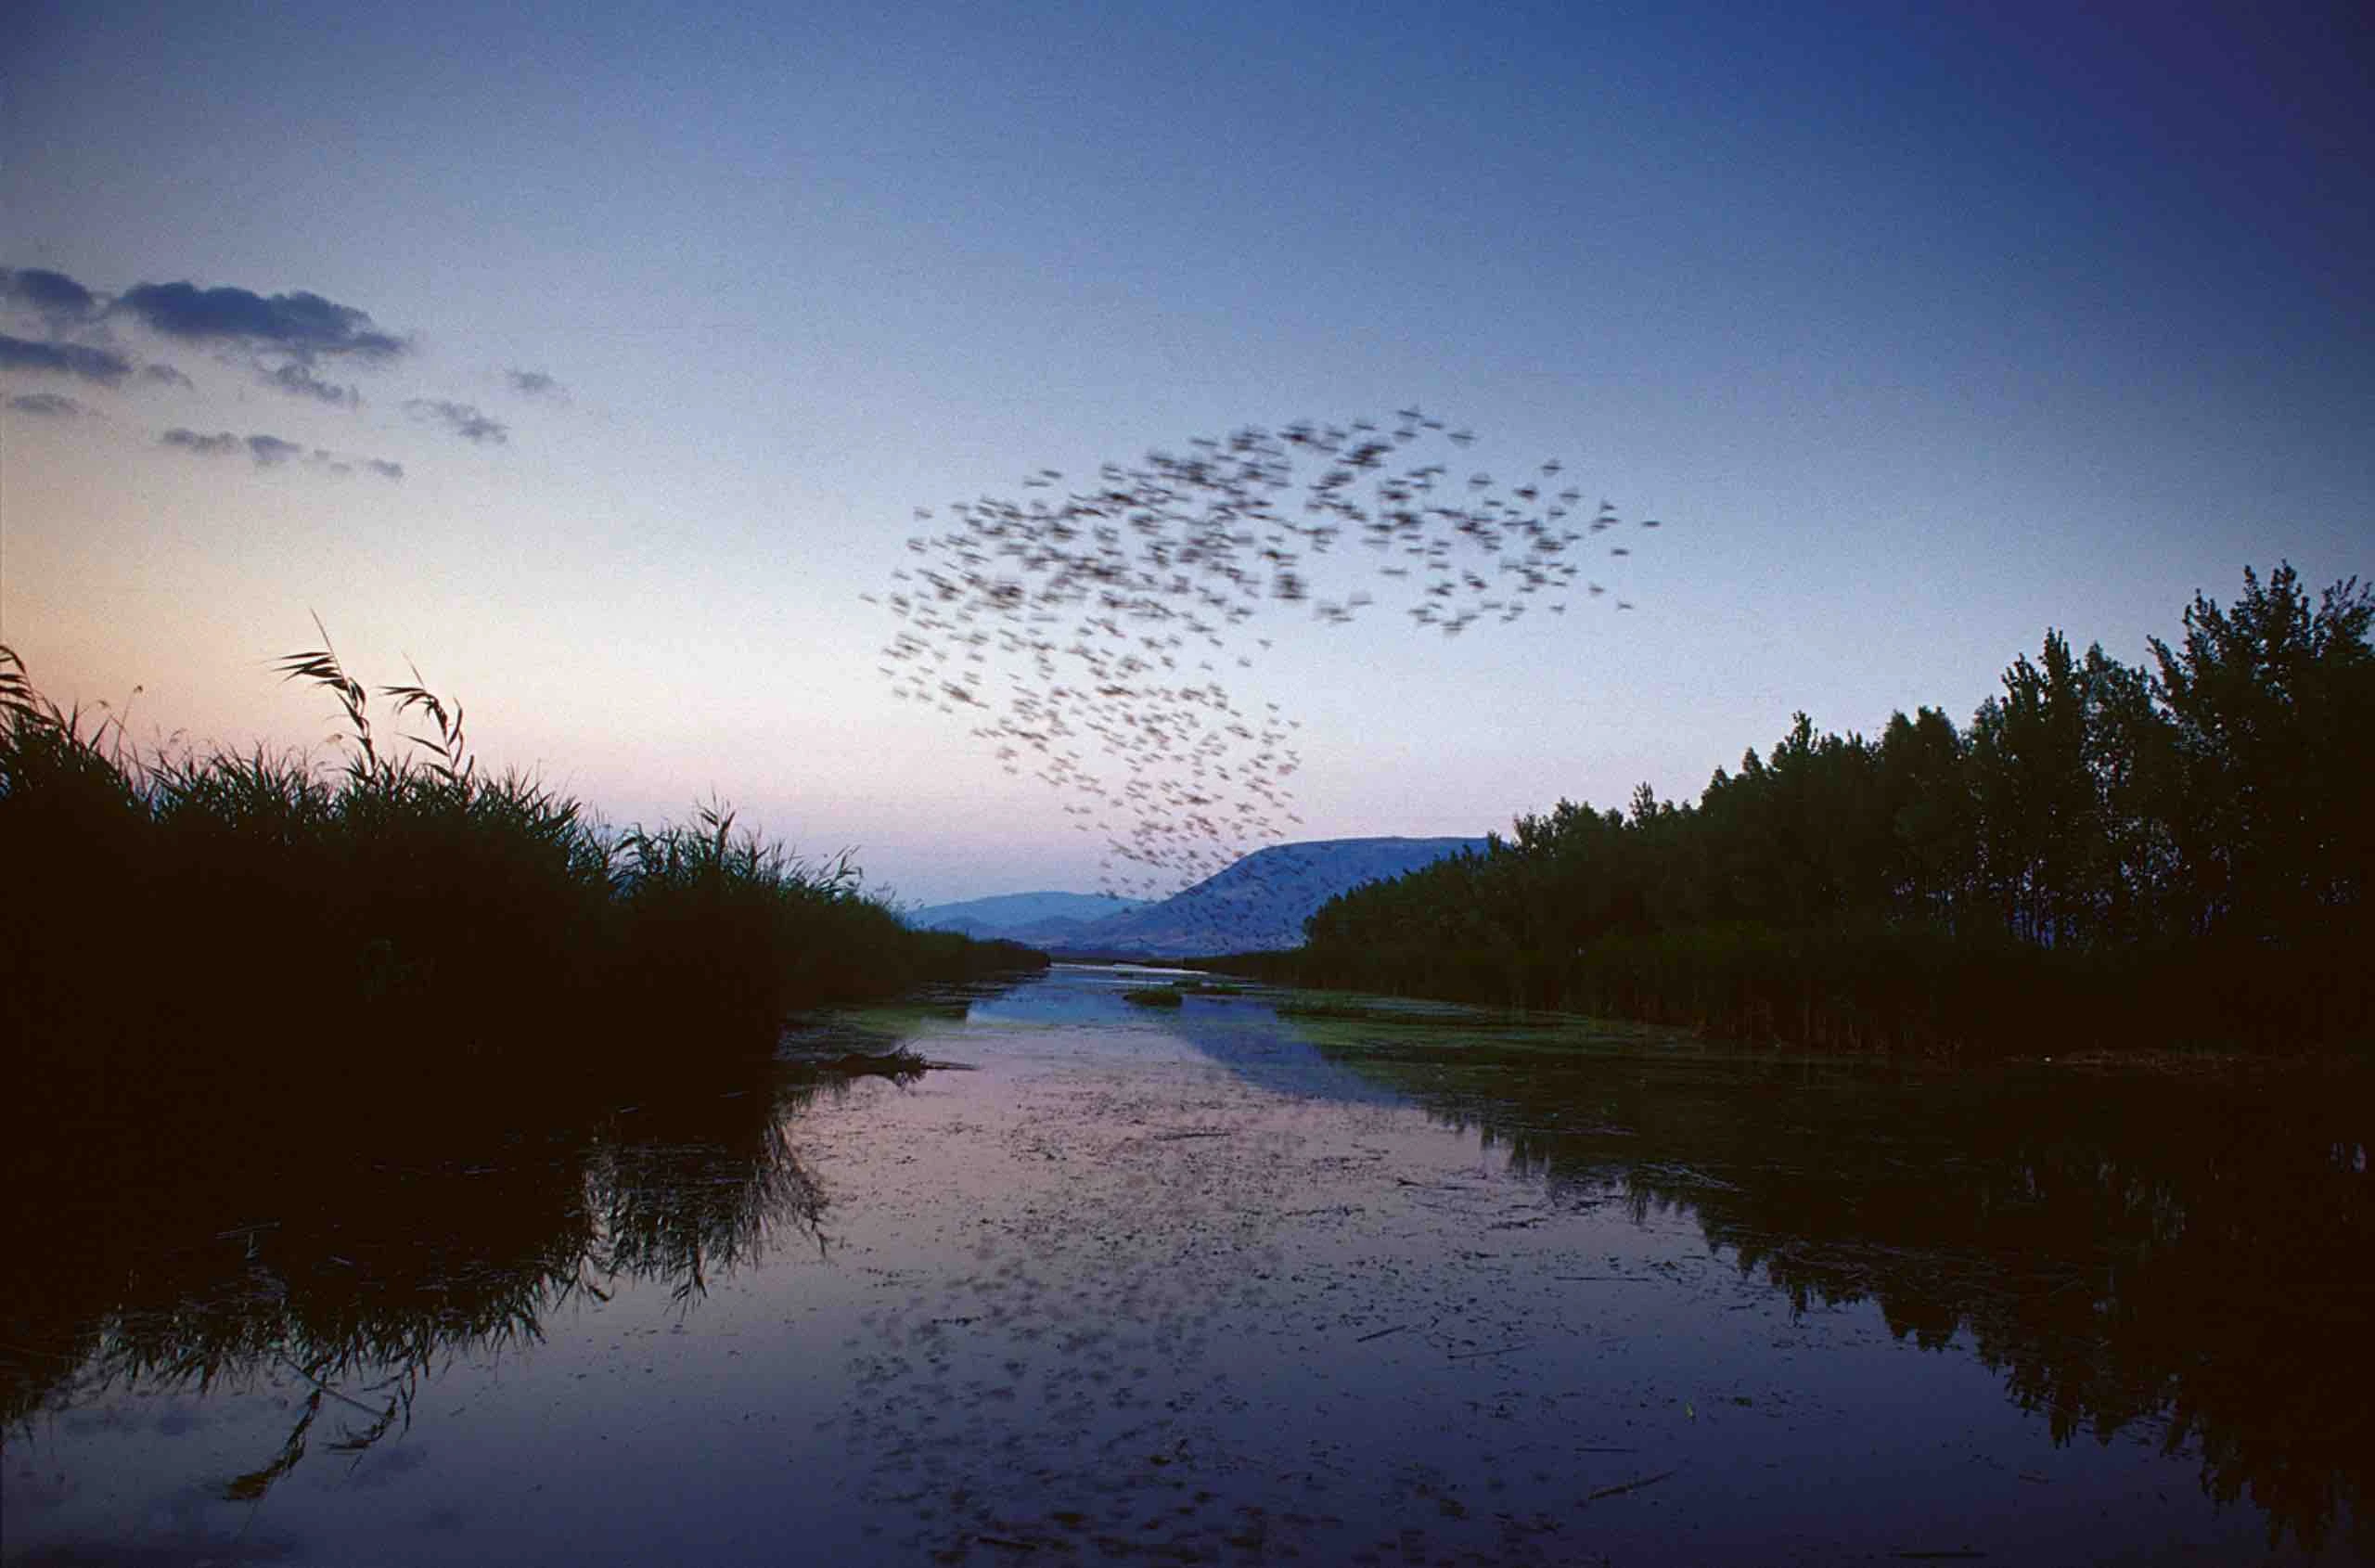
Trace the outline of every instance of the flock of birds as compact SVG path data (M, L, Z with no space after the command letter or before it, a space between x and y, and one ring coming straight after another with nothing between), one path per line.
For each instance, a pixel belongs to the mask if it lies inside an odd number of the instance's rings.
M1074 485L1046 468L1023 480L1021 499L982 498L952 506L944 531L907 539L908 560L875 601L896 621L881 667L896 697L967 719L1011 773L1028 768L1062 794L1079 829L1103 834L1102 892L1155 899L1221 869L1299 823L1289 782L1301 765L1293 720L1274 700L1241 708L1226 683L1274 643L1252 630L1265 614L1303 606L1316 624L1344 624L1391 600L1414 627L1456 636L1475 624L1567 613L1578 595L1632 609L1600 579L1631 553L1631 528L1607 500L1591 507L1554 458L1507 485L1462 461L1475 436L1411 407L1388 420L1247 429L1099 469L1093 482ZM1347 559L1370 565L1357 588L1329 588L1331 567Z

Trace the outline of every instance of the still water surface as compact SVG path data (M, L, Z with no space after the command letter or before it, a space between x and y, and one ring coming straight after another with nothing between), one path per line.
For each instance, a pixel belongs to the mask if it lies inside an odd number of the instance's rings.
M1281 1017L1264 995L1190 995L1175 1011L1127 1005L1142 976L1063 969L969 1005L857 1016L842 1028L970 1069L826 1089L776 1070L606 1112L594 1126L506 1127L398 1158L130 1177L133 1188L44 1205L6 1287L3 1554L9 1563L960 1562L2358 1562L2369 1549L2359 1503L2374 1448L2367 1097L2357 1079L2147 1074L2059 1065L1959 1073L1740 1057L1663 1038L1501 1023Z

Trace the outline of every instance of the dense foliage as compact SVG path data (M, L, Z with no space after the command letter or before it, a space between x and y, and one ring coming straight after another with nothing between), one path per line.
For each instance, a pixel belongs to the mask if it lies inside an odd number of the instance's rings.
M416 686L382 689L423 731L413 754L391 758L373 736L366 688L346 675L327 647L285 666L333 692L350 719L345 766L335 775L268 752L138 756L114 722L60 711L34 689L12 653L0 649L0 1006L12 1090L24 1115L152 1101L335 1104L356 1115L354 1096L415 1095L430 1073L462 1073L473 1088L677 1069L697 1059L767 1054L791 1011L1045 962L1025 948L909 929L884 902L865 893L846 860L812 865L737 829L724 807L703 810L694 825L613 832L532 778L480 774L462 734L461 713Z
M2365 1041L2369 1019L2370 885L2375 880L2375 595L2350 579L2311 602L2288 564L2226 607L2197 594L2176 646L2153 639L2149 671L2048 632L2038 661L2020 657L1964 728L1935 709L1894 714L1877 739L1819 732L1803 713L1766 757L1750 750L1737 772L1717 771L1696 804L1659 801L1645 784L1624 812L1563 802L1486 848L1333 900L1312 918L1292 977L1316 983L1695 1023L1726 1034L1829 1046L1996 1050L2212 1041L2277 1048Z

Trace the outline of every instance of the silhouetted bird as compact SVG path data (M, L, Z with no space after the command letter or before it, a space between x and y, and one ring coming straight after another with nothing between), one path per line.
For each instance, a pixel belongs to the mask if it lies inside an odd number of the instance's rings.
M1064 808L1107 840L1105 891L1145 897L1203 879L1299 823L1288 781L1303 762L1287 739L1300 725L1271 703L1249 716L1201 659L1182 674L1189 641L1252 667L1228 634L1278 604L1310 603L1316 624L1346 624L1378 601L1367 590L1334 591L1320 571L1346 559L1334 546L1350 539L1370 547L1380 581L1411 584L1404 609L1415 624L1457 636L1485 615L1508 624L1538 595L1561 615L1579 573L1560 554L1583 536L1560 522L1582 495L1571 487L1547 502L1534 483L1499 494L1488 473L1475 472L1459 505L1435 489L1448 466L1410 449L1430 435L1465 450L1477 438L1408 407L1391 422L1250 428L1188 442L1185 455L1152 452L1136 465L1102 464L1092 484L1058 495L1061 472L1043 467L1021 482L1029 499L981 498L953 506L947 530L906 541L918 563L893 571L882 603L898 623L883 652L894 696L966 715L1003 765L1019 773L1026 753L1043 759L1036 777L1078 798ZM1622 521L1606 500L1587 526L1594 534ZM1564 470L1556 458L1539 465L1546 478Z

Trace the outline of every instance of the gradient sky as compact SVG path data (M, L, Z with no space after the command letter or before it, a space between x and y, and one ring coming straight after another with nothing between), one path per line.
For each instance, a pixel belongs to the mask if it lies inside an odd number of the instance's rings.
M139 739L321 744L335 715L271 671L323 619L356 673L458 695L486 762L531 766L618 820L675 818L712 792L806 853L854 847L872 883L920 901L1096 883L1099 850L1036 780L1008 777L959 721L888 700L876 607L915 509L1249 424L1378 416L1413 403L1477 431L1476 462L1510 470L1556 456L1594 496L1666 521L1616 579L1637 611L1591 608L1445 639L1381 619L1337 629L1277 610L1272 653L1233 688L1303 718L1298 836L1478 833L1566 796L1615 805L1641 780L1683 798L1807 710L1821 727L1875 732L1894 709L1934 703L1960 721L2050 625L2135 662L2199 589L2230 600L2246 566L2290 559L2313 585L2375 570L2375 56L2356 6L2279 7L1853 6L984 6L443 7L32 4L0 35L0 267L64 274L95 294L90 311L45 310L19 286L0 326L0 636L61 700L124 702ZM268 310L244 337L172 289L246 289ZM298 292L351 311L291 325Z

